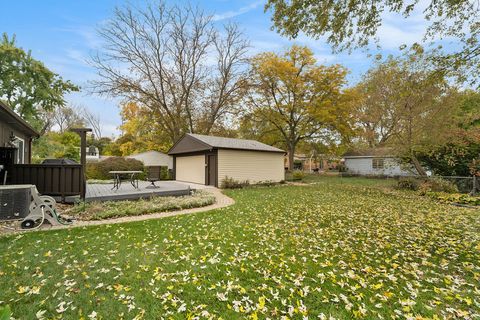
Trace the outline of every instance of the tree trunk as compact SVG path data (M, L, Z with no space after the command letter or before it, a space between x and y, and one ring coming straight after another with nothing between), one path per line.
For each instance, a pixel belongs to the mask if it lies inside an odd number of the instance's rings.
M294 168L294 160L295 146L289 146L288 149L288 167L291 172Z
M412 154L411 157L412 164L413 164L417 172L420 176L427 176L427 174L423 167L422 167L420 163L416 157L416 156Z

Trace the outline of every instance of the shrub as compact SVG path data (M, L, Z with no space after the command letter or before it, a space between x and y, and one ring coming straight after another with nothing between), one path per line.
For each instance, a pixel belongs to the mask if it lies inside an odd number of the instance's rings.
M437 192L452 193L456 193L459 191L458 190L457 186L453 183L449 181L439 178L432 178L426 180L420 184L419 189L421 194L424 195L428 192Z
M454 193L458 192L457 186L453 183L444 179L436 177L431 178L411 177L402 177L398 180L397 187L398 189L407 190L419 191L422 196L429 192L435 192Z
M78 217L82 220L98 220L123 217L128 216L136 216L138 215L172 211L191 208L203 207L215 203L215 196L204 191L197 190L192 195L177 197L153 197L149 199L142 199L134 201L127 200L119 201L96 202L80 204L73 207L70 213Z
M338 171L341 172L347 172L348 170L348 169L344 163L339 163L337 166Z
M304 172L299 170L295 170L294 172L293 170L292 178L294 181L303 180L305 178L305 174Z
M242 181L236 180L233 178L226 176L221 182L221 188L224 189L236 189L245 187L251 184L249 182L248 180Z
M99 162L87 163L86 172L87 179L96 179L100 180L111 179L112 175L108 173L111 171L144 171L144 167L142 162L138 160L134 159L119 157L112 157ZM146 175L144 174L138 176L139 179L143 179Z
M439 192L427 192L426 195L443 203L447 203L460 204L470 206L480 206L480 197L478 196L473 196L466 194L453 193L453 194L449 193Z
M416 178L410 177L403 177L399 179L397 183L397 189L404 190L411 190L416 191L419 189L421 182L421 181Z
M266 180L264 181L260 181L255 184L258 186L263 186L267 187L270 186L274 186L283 182L277 182L270 180Z

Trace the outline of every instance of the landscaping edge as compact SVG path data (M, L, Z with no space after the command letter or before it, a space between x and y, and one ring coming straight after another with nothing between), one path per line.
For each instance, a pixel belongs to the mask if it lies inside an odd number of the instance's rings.
M10 232L0 232L0 237L18 232L29 232L55 230L73 228L85 227L99 225L115 224L156 219L173 216L188 214L207 211L227 207L232 205L236 202L231 198L222 193L220 189L211 188L203 190L212 194L215 198L215 202L211 205L200 207L181 210L162 212L150 214L146 214L135 216L131 216L101 220L91 220L87 221L77 220L71 225L62 225L54 226L46 224L41 229L33 230L25 230L21 229Z

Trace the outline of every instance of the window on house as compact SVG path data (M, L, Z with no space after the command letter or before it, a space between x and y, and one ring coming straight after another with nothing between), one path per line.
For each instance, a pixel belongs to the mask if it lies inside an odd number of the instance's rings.
M17 149L16 159L18 164L22 164L24 163L25 145L25 144L24 140L18 137L15 137L15 141L14 144L16 145Z
M382 158L373 158L372 161L372 168L376 170L383 169L384 169L384 159Z

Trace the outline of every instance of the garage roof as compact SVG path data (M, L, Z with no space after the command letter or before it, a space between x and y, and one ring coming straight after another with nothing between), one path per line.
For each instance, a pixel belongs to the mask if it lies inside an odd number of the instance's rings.
M168 154L177 154L201 151L215 149L228 149L249 150L254 151L275 152L284 153L284 151L269 145L253 140L230 138L187 133L169 150Z

